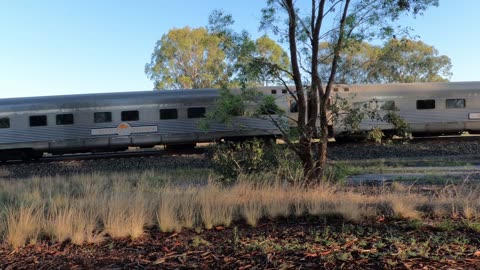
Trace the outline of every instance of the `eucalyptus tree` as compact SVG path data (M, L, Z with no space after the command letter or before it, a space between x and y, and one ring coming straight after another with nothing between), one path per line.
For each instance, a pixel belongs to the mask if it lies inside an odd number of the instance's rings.
M269 30L281 40L288 44L291 65L290 69L284 69L274 64L269 65L275 72L287 74L294 82L295 89L291 89L285 81L285 86L291 96L298 104L298 117L295 121L300 135L299 142L295 144L286 137L287 144L298 156L302 163L305 177L309 185L321 180L326 168L327 156L329 112L330 105L329 100L336 77L339 62L343 52L353 44L369 39L378 38L391 38L395 33L393 23L403 15L421 15L429 6L438 6L438 0L313 0L309 1L279 0L267 0L267 6L262 10L263 16L261 23L261 29ZM321 79L319 68L319 59L320 45L323 40L333 45L332 57L327 78ZM314 138L320 138L319 143L315 142Z
M178 29L172 29L157 42L152 55L151 62L146 64L145 71L148 77L153 80L155 89L177 89L181 88L185 89L198 88L221 87L225 85L229 80L229 76L225 59L226 55L224 50L220 48L221 40L218 36L210 34L206 28L200 28L192 29L188 27Z
M444 55L439 55L439 52L432 46L428 45L421 41L417 41L406 39L391 39L381 48L381 52L376 63L376 68L373 74L377 82L402 82L406 83L413 82L443 82L448 81L452 74L451 69L452 65L449 57Z
M336 78L336 82L347 84L370 83L398 83L421 82L444 82L449 80L452 74L451 69L452 65L449 57L445 55L440 55L438 51L434 47L417 40L413 40L405 38L399 39L392 38L382 45L378 46L372 45L366 42L361 42L353 43L342 51L339 61ZM333 50L333 46L327 42L320 43L320 75L323 80L329 77Z

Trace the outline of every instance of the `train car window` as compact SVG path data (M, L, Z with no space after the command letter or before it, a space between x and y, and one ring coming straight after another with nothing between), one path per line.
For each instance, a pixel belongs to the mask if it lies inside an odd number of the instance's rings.
M277 90L273 89L271 90L271 94L277 94Z
M94 123L103 123L112 122L112 113L110 112L95 112L94 115Z
M45 115L39 115L37 116L30 116L29 119L30 125L31 127L42 126L47 126L47 116Z
M56 125L69 125L74 124L74 119L73 114L58 114L60 115L56 115Z
M298 113L298 105L296 101L295 100L291 100L290 103L290 113Z
M465 99L446 99L446 107L447 109L454 108L464 108L466 107L465 103L466 105Z
M435 109L435 100L431 99L427 100L418 100L416 101L416 105L417 109L421 110L424 109Z
M287 89L283 89L282 92L282 94L287 94L288 93Z
M178 114L177 109L161 109L160 112L160 118L161 120L176 119L178 118Z
M10 119L8 118L0 118L0 128L10 128Z
M188 108L187 111L187 117L190 118L201 118L205 117L206 109L203 107L197 107L195 108Z
M380 107L380 109L385 110L395 110L395 102L393 101L379 101L378 103Z
M121 120L124 121L138 121L139 119L139 111L135 111L137 110L133 111L122 111L121 114Z
M365 109L368 109L370 106L369 107L370 103L371 102L354 102L353 105L354 108L363 109L361 108Z

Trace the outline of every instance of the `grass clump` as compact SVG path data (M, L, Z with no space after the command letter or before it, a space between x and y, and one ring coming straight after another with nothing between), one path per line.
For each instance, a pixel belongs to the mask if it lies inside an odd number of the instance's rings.
M6 237L8 242L15 248L22 247L27 243L32 244L36 243L42 229L42 225L45 224L43 213L44 209L43 205L26 204L12 207L7 209L6 220Z

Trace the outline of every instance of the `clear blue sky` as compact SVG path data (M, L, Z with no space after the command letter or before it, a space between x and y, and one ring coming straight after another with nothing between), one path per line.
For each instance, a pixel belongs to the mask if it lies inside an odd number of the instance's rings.
M180 28L186 26L196 27L205 26L208 21L208 16L213 9L221 9L232 14L236 22L235 26L238 30L247 29L255 38L263 34L257 32L261 9L266 1L258 0L231 1L227 0L93 0L28 0L0 0L0 98L28 96L54 95L82 93L152 90L152 82L144 75L144 64L149 62L156 41L171 28ZM440 0L440 7L429 9L425 15L414 20L406 18L400 22L412 26L420 39L451 58L453 66L453 74L452 81L480 81L480 73L478 67L480 63L480 31L479 22L480 0Z

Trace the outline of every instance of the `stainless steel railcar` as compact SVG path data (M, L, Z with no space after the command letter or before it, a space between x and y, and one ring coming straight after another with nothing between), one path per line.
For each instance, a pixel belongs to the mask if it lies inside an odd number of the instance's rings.
M225 138L280 135L278 129L268 120L240 117L234 119L235 125L212 124L207 132L200 130L197 123L209 111L213 109L215 100L220 96L216 89L202 89L200 90L182 90L112 93L1 99L0 104L0 160L38 158L45 152L54 153L66 153L125 149L129 146L150 147L156 145L190 145L200 142L208 142Z
M399 115L409 123L414 135L429 135L454 134L466 131L473 133L480 133L480 82L451 82L447 83L413 83L391 84L349 85L338 85L334 87L333 96L338 96L349 101L351 106L371 107L376 105L382 111L387 111L396 108ZM393 127L387 123L366 118L361 122L360 130L368 131L377 126L383 130L391 130ZM336 135L349 131L343 126L335 126L334 130Z

